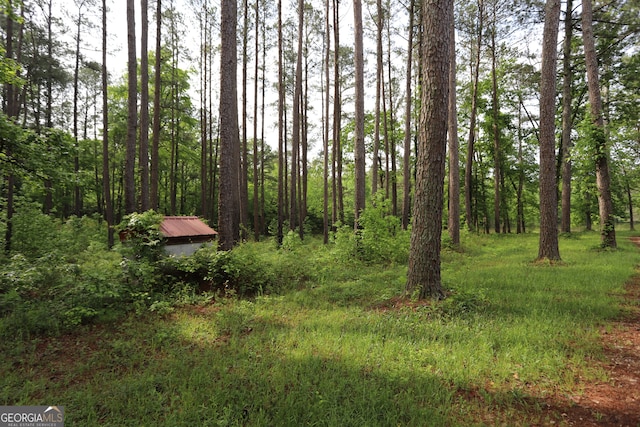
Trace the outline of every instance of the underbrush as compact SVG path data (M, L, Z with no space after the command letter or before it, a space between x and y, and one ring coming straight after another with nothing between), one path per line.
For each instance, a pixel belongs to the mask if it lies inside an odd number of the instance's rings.
M154 424L181 426L196 425L418 425L562 425L562 414L548 411L547 401L557 395L576 395L585 381L608 381L596 361L603 357L598 335L602 326L620 314L622 289L638 261L638 253L620 232L618 251L594 252L598 234L588 233L560 239L563 265L541 266L531 262L537 253L538 235L480 236L464 234L462 249L443 252L443 278L448 297L440 302L401 299L407 267L394 263L376 264L335 258L336 247L312 239L275 251L271 242L245 244L224 257L209 248L190 258L165 259L156 267L173 273L168 279L176 288L149 294L158 299L108 325L79 326L72 332L53 339L43 335L2 350L0 370L7 373L0 381L0 404L29 404L39 400L66 405L69 425L132 426ZM184 289L202 278L244 287L245 297L223 298L210 292L195 299ZM241 271L246 268L262 288L252 287Z
M203 247L192 256L170 257L165 255L159 227L162 216L152 211L128 216L118 227L117 231L126 230L127 239L110 250L106 246L106 225L97 218L75 218L62 222L32 209L21 214L15 224L16 249L0 263L0 337L27 338L41 334L59 334L81 325L113 321L130 312L140 315L149 312L164 315L183 305L232 296L249 297L283 291L300 285L312 279L313 266L303 261L299 252L309 250L299 245L297 249L276 251L267 243L242 245L230 252L217 251L214 246Z
M443 301L419 301L403 298L406 275L406 233L387 220L382 207L363 219L359 233L339 229L328 246L313 237L301 241L291 232L279 250L271 240L242 244L228 253L205 247L189 257L164 257L155 213L127 219L141 233L110 251L98 237L99 221L74 218L74 225L38 218L44 227L78 237L76 244L47 242L47 253L39 249L36 238L0 265L0 370L0 405L27 405L40 400L67 406L69 425L146 425L149 420L164 425L484 425L548 425L562 422L562 416L544 411L546 399L558 394L574 395L585 380L607 381L595 361L603 357L598 335L602 327L621 314L620 302L624 286L638 264L638 251L628 241L629 233L618 232L618 251L598 251L598 233L578 233L560 237L561 264L549 265L534 264L538 235L475 235L463 232L461 247L442 249L442 277L447 296Z

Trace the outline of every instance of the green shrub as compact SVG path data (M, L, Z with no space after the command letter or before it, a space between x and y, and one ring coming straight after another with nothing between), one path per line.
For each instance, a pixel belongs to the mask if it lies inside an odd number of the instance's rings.
M212 247L206 247L202 248L189 257L167 257L162 263L162 275L171 283L188 283L196 289L209 290L220 292L232 292L242 295L253 295L269 291L273 286L273 276L270 272L269 266L262 262L249 250L244 250L242 246L230 251L218 251Z
M359 220L359 227L355 232L350 226L338 226L333 240L335 244L335 254L338 259L343 260L351 259L374 264L406 263L408 259L409 240L410 236L409 232L402 229L399 217L390 214L390 202L379 197L375 204L365 209L361 214Z
M162 246L164 239L160 231L160 225L164 216L152 210L141 213L133 213L125 216L121 223L116 226L116 231L124 237L123 243L121 249L124 256L137 259L145 259L149 261L156 261L162 256Z

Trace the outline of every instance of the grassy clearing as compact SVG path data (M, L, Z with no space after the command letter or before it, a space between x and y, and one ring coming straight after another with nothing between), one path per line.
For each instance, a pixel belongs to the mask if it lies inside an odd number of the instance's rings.
M543 410L544 398L555 393L579 393L581 380L605 375L590 363L601 356L598 338L599 328L620 314L619 302L625 281L632 275L640 254L628 242L628 234L619 233L619 251L598 251L598 234L586 233L561 238L562 266L533 265L538 243L537 236L465 236L462 252L444 252L443 280L451 292L449 298L438 304L400 303L397 298L404 288L405 265L378 266L341 260L314 241L278 254L266 243L250 249L266 262L284 264L287 271L304 269L303 277L286 292L246 300L231 298L186 306L165 315L132 315L116 323L84 327L71 335L2 342L0 405L56 404L65 406L67 425L149 426L318 425L336 426L445 425L529 425L561 420Z

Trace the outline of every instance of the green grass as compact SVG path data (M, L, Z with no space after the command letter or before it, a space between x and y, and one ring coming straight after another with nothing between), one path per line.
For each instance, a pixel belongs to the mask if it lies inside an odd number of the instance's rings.
M260 244L251 250L268 260L306 271L305 279L282 294L261 296L251 300L225 299L209 304L186 306L167 315L133 316L113 324L87 326L68 336L35 338L31 341L5 340L0 346L0 405L65 405L68 426L242 426L365 426L530 425L562 420L541 410L544 398L555 393L579 393L581 380L605 378L603 373L591 363L602 356L598 339L599 329L621 314L620 302L624 284L634 272L640 253L628 241L628 233L618 232L619 251L598 251L598 234L584 233L560 238L561 266L536 265L532 262L537 252L538 236L464 236L462 252L443 252L443 282L451 293L442 303L398 303L406 275L406 265L377 266L337 260L315 240L289 252L272 253L272 246Z

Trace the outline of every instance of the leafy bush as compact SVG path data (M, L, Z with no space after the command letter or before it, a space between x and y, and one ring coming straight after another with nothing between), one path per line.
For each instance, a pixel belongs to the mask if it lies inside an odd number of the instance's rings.
M125 216L121 223L116 227L116 231L124 238L122 248L122 254L130 258L141 259L145 259L149 261L155 261L159 259L162 254L162 245L164 238L159 230L164 216L152 210L141 213L133 213Z
M390 214L390 202L379 197L375 204L365 209L361 214L359 220L359 229L355 232L350 226L339 226L334 236L335 250L336 257L341 260L350 259L370 263L388 264L393 263L406 263L408 259L409 240L410 236L409 232L402 230L399 218Z
M240 246L231 251L219 251L212 247L206 247L202 248L189 257L167 257L162 263L162 275L172 284L187 283L200 290L208 290L227 293L232 292L241 295L253 295L266 292L272 289L274 281L268 266L258 260L254 254Z

